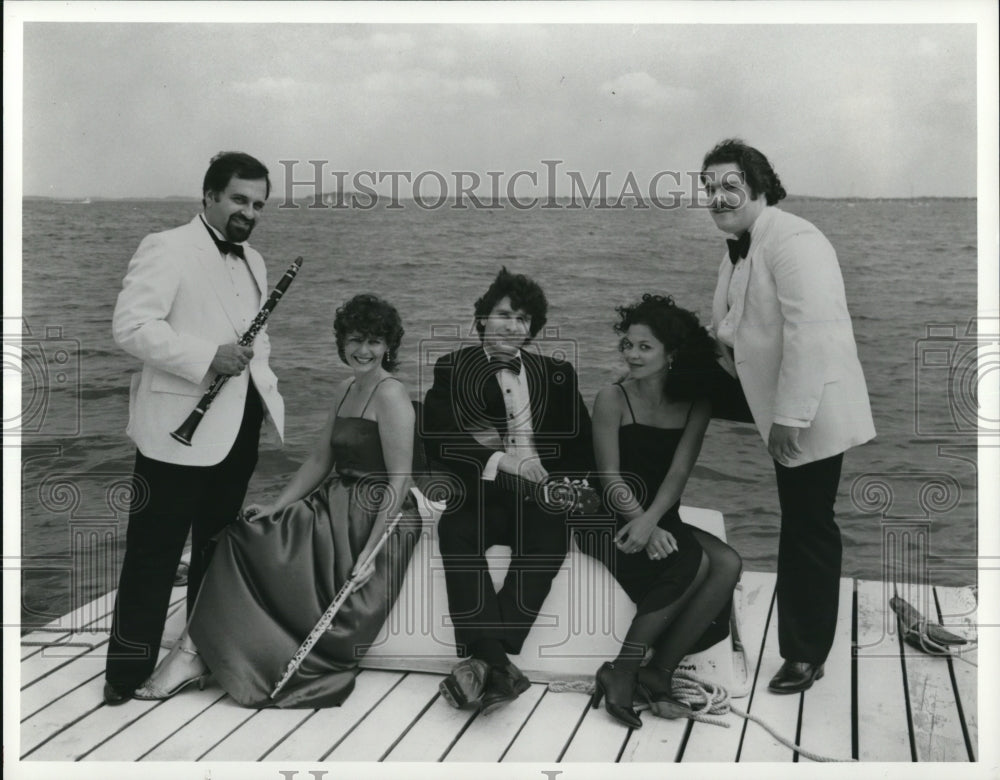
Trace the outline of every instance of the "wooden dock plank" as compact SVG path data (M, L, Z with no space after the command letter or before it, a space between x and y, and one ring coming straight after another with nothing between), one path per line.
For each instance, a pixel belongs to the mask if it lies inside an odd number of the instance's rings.
M323 757L323 761L379 761L419 717L421 713L438 694L439 675L423 673L408 673L356 726L328 755Z
M445 762L499 762L534 710L546 689L545 684L534 684L514 701L486 715L478 715L471 723L444 758Z
M37 758L32 752L49 739L53 739L77 721L87 716L99 708L105 707L102 700L103 674L98 673L94 678L61 697L54 706L45 707L21 724L20 736L21 757ZM154 703L135 703L134 707L142 709L148 708Z
M855 653L857 676L858 757L860 761L911 761L909 728L904 698L905 693L898 635L895 629L894 615L888 604L892 594L891 585L878 581L858 580L856 584L857 602L856 618L857 634Z
M406 762L441 761L458 737L473 718L477 716L477 710L473 708L456 709L439 695L428 709L386 756L385 760L392 762ZM439 681L444 677L438 676Z
M853 602L854 580L844 578L840 582L838 616L835 637L830 653L824 666L824 677L803 694L801 727L798 743L803 749L824 756L847 760L852 757L852 625L854 621ZM810 760L800 754L799 761Z
M259 710L203 756L200 760L213 761L257 761L297 728L316 711L311 709L291 709L269 708Z
M22 662L32 656L42 652L46 647L67 643L72 635L70 632L60 631L37 630L20 637L20 657Z
M65 634L66 641L49 645L43 648L32 648L37 651L21 661L20 668L22 690L69 663L74 659L92 650L99 645L108 642L108 632L90 632L85 634Z
M614 720L604 709L602 701L601 707L595 710L588 705L581 721L560 761L565 762L616 762L635 732Z
M778 646L777 627L777 606L774 602L767 625L751 702L751 713L765 722L778 733L793 741L798 728L801 694L775 695L766 690L770 679L778 670L782 662ZM739 755L739 762L791 762L794 757L793 751L781 743L757 723L747 722Z
M194 718L139 759L146 761L195 761L224 739L244 722L255 714L255 710L241 707L227 696L223 696L197 714Z
M26 722L42 711L49 709L54 702L59 702L80 686L99 677L103 681L106 647L106 641L74 659L71 663L63 665L54 671L23 690L20 697L21 715L22 722ZM102 685L92 703L95 707L102 702L101 693Z
M626 745L620 761L625 762L677 762L682 743L690 722L687 718L673 719L664 719L647 712L641 714L642 728L635 730Z
M960 660L951 661L957 687L959 702L970 740L973 760L978 760L978 667L971 665L978 663L977 641L978 637L977 619L978 606L976 596L970 588L935 587L937 597L939 622L950 631L969 640L969 645L955 647L956 652L970 663Z
M158 702L133 700L122 706L110 707L103 704L90 712L86 716L62 730L30 756L32 760L78 760L107 739L124 729L142 734L149 726L143 722L146 715L157 708ZM93 697L94 704L101 699L99 689L87 687L97 691L97 696Z
M373 670L364 670L358 676L355 689L347 700L339 707L316 710L314 714L264 756L263 760L287 760L318 761L343 739L357 724L365 718L404 677L404 673Z
M211 686L203 690L187 690L147 712L140 721L134 721L134 725L117 732L82 758L86 761L135 761L150 751L224 696L224 692L219 687ZM103 709L122 710L131 709L131 703L120 707Z
M970 757L965 743L947 659L929 655L903 642L906 679L910 700L914 742L918 761L968 761ZM930 586L923 584L897 583L898 594L930 619L935 619L936 611Z
M589 704L590 695L573 692L553 692L547 690L502 758L503 762L556 762Z
M752 686L755 677L766 624L776 581L776 575L772 573L743 572L736 597L739 608L741 638L746 652ZM712 724L694 722L681 758L685 762L704 762L735 761L742 740L744 719L731 712L723 719L730 724L728 729ZM733 700L733 705L744 711L753 705L749 696ZM758 728L751 724L748 728Z

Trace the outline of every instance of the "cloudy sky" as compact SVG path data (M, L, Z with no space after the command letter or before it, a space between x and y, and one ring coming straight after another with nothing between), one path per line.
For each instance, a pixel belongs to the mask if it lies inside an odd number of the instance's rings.
M631 173L644 190L659 171L696 171L706 150L722 138L737 135L767 152L792 194L827 196L976 196L977 34L974 24L548 24L527 19L523 24L165 23L25 22L23 41L23 194L61 197L197 195L207 160L221 149L243 149L263 159L282 187L282 160L301 160L295 178L311 178L307 160L325 160L323 171L439 172L453 183L455 171L502 172L505 184L517 170L543 171L543 160L562 160L554 183L559 194L566 194L571 170L588 183L606 169L613 193ZM718 23L727 19L714 12L704 20Z

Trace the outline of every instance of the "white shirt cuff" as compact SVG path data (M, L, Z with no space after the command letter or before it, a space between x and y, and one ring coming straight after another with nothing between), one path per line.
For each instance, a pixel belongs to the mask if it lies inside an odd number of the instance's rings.
M790 427L803 428L807 428L811 426L811 421L779 416L774 416L774 423Z
M485 481L494 481L498 471L499 463L505 453L501 451L497 451L490 457L485 466L482 475L482 479Z

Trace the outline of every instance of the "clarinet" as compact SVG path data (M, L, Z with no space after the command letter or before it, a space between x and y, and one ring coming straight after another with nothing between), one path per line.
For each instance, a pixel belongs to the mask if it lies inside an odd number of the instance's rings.
M251 345L296 275L304 259L300 255L294 261L279 281L263 306L238 342L241 347ZM192 437L205 414L230 376L221 374L216 377L195 408L183 423L170 434L175 440L186 446L191 446Z

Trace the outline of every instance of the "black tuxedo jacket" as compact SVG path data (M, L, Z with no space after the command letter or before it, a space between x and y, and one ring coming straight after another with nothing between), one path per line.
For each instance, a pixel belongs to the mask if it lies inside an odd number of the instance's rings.
M466 498L478 496L478 485L487 462L494 453L503 450L502 442L507 430L507 413L497 375L488 369L488 360L481 345L472 345L444 355L435 364L433 385L425 396L421 429L428 455L434 466L455 474L463 483ZM520 350L528 386L535 448L545 468L555 477L563 473L578 477L594 469L590 415L579 393L577 375L569 363L531 353L530 347Z

